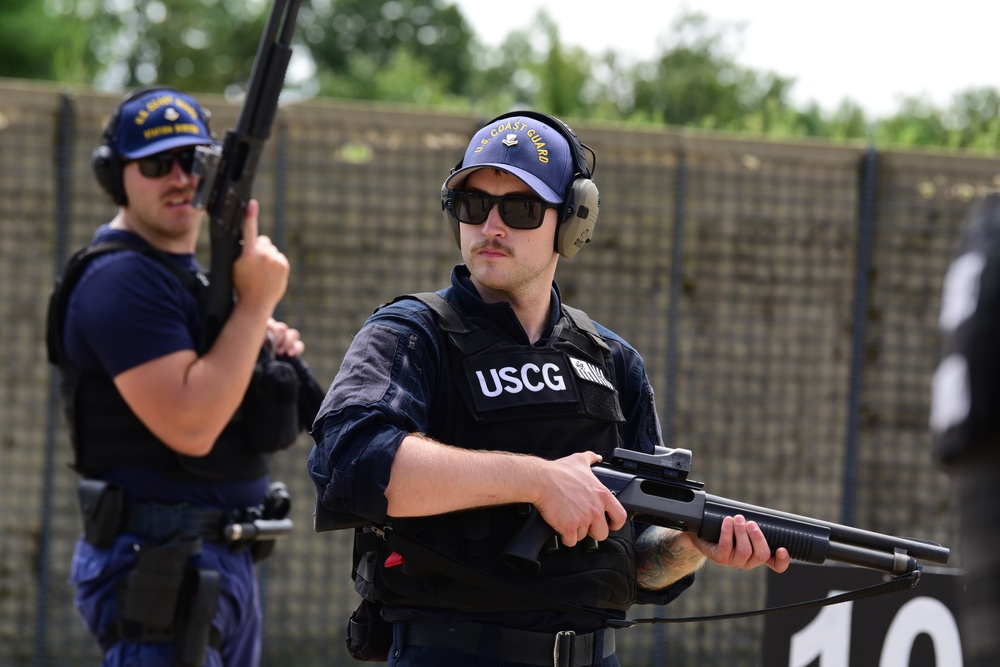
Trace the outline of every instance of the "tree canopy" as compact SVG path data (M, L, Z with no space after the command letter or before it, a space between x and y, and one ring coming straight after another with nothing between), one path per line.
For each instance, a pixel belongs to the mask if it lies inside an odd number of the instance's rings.
M488 115L521 105L568 118L682 126L777 138L809 137L873 141L880 145L921 146L986 151L1000 149L1000 90L986 88L961 91L944 110L916 97L903 99L897 112L886 118L869 118L859 104L848 99L832 112L811 105L799 109L790 101L795 80L742 66L732 48L741 27L713 21L699 12L678 15L658 53L649 61L632 63L616 52L592 53L562 43L558 23L542 10L525 30L511 32L498 47L484 47L456 6L445 0L302 0L286 87L301 97L320 96L473 109ZM266 0L10 0L0 5L0 76L79 83L114 92L158 82L196 92L222 92L235 99L245 87L270 5Z

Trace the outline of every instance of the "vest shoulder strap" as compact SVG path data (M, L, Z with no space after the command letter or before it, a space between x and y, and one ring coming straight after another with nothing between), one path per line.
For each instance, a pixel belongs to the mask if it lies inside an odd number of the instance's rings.
M110 251L130 249L139 249L139 246L122 242L109 242L100 244L86 246L76 251L69 259L61 275L57 277L49 298L46 317L46 344L48 360L51 364L62 365L65 360L65 356L62 339L64 320L70 294L85 269L93 257Z
M464 353L471 353L477 345L470 343L469 337L482 329L470 321L449 302L436 292L420 292L398 296L388 303L393 303L406 299L415 299L423 303L436 314L438 326L448 337L450 341ZM581 309L563 304L561 305L563 316L573 325L569 329L560 323L554 333L554 338L575 339L572 330L583 332L591 343L607 353L610 349L597 331L590 317Z
M576 327L590 334L600 338L591 318L582 310L562 303L562 310L564 315L573 322Z
M450 334L468 334L480 328L467 321L461 313L449 302L436 292L421 292L402 296L398 298L413 298L423 303L436 314L438 321L438 326L444 331Z
M46 349L49 362L60 367L65 361L65 351L62 338L66 311L71 293L91 260L100 255L115 251L128 250L138 252L157 261L171 271L189 291L197 296L198 279L172 262L161 252L149 246L121 241L110 241L83 247L75 252L68 261L62 275L57 278L49 297L46 316Z
M554 336L564 338L573 342L584 349L588 349L587 342L594 346L598 349L589 348L607 357L610 353L610 348L598 332L591 319L585 312L579 309L563 304L562 309L564 319L560 321ZM564 320L568 320L574 327L567 329L563 325Z
M487 347L495 342L495 338L493 334L472 322L459 311L448 301L435 292L421 292L398 296L389 303L393 303L407 299L415 299L427 306L436 315L436 323L440 331L459 352L463 356L471 354Z

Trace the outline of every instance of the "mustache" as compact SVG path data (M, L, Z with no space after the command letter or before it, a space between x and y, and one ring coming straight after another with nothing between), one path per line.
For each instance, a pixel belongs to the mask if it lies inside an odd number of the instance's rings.
M513 257L515 256L514 249L504 245L499 240L494 238L480 242L473 246L472 251L477 252L481 250L488 249L498 251Z
M178 187L172 188L163 194L161 198L167 199L178 196L193 198L196 190L191 186L186 186L182 187Z

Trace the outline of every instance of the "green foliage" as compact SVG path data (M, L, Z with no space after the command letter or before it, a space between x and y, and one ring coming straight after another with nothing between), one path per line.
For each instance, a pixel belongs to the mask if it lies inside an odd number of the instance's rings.
M326 74L320 76L320 93L330 95L340 94L352 97L423 103L427 100L467 94L469 82L473 75L470 53L471 31L455 5L442 6L437 0L390 0L384 3L367 0L334 0L327 2L314 1L303 7L299 25L304 28L305 41L317 65ZM401 59L411 60L416 67L409 73L423 77L420 83L400 80L417 97L407 100L401 90L388 89L369 78L378 76L384 67L398 71L406 68ZM363 96L353 91L367 91Z
M86 50L87 36L79 29L77 20L69 11L55 3L36 0L6 0L0 7L0 76L52 80L84 80L88 72L93 70L96 61L93 55Z
M634 88L633 107L669 125L688 125L716 129L731 126L743 112L746 95L746 75L718 48L719 36L702 32L708 20L702 15L688 15L675 24L676 34L682 36L676 47L663 53L652 64L642 63L633 74ZM691 35L686 38L682 37L686 31Z
M455 99L448 95L445 79L431 71L427 63L415 57L407 49L399 49L381 66L368 56L361 54L351 58L344 73L324 71L320 74L320 88L332 97L416 104L427 106L442 106L455 103Z
M790 99L795 80L739 65L738 54L731 47L742 26L716 22L699 13L680 14L657 53L650 61L630 62L613 50L598 55L562 43L557 22L543 10L522 30L510 33L498 47L482 47L457 7L446 0L302 0L295 35L295 55L285 84L303 97L314 95L472 109L485 115L525 106L567 118L688 127L778 138L816 137L837 141L870 141L880 146L922 146L994 152L1000 149L1000 90L985 88L961 92L945 110L918 98L905 99L896 114L880 119L868 118L859 105L847 100L829 114L813 104L797 109ZM271 0L6 0L0 7L0 76L34 78L87 84L118 91L154 82L194 91L238 93L247 82Z
M880 143L891 145L901 145L943 146L947 135L941 112L928 103L916 98L904 99L900 112L882 121L875 130L875 138Z
M903 100L900 111L877 125L876 138L880 144L902 146L928 146L969 150L981 152L994 152L1000 149L1000 91L984 88L964 91L955 95L951 106L946 110L938 109L932 104L920 98L910 98Z
M560 41L557 25L546 12L542 11L535 17L532 30L513 31L494 52L481 55L479 62L480 73L472 89L478 108L497 114L510 109L529 107L559 116L572 117L586 117L590 114L583 93L590 78L590 56L578 48L564 48Z
M246 84L269 5L263 0L170 0L125 0L101 3L96 0L16 0L0 6L0 75L92 84L103 89L120 90L155 83L171 85L193 91L221 91Z
M260 1L242 2L235 0L172 0L168 3L157 0L132 0L107 5L111 8L93 20L101 26L95 32L103 36L97 51L102 68L97 77L97 84L110 88L128 88L155 83L174 86L193 91L223 91L244 85L249 78L253 60L264 24L268 4Z
M949 111L945 114L944 121L949 130L949 146L966 147L983 151L995 151L1000 149L1000 90L983 88L981 89L971 89L957 95Z

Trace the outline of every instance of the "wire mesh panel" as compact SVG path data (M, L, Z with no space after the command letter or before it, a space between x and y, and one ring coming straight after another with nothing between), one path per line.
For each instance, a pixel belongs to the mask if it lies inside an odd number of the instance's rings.
M705 481L709 493L832 521L852 507L856 525L882 532L931 538L955 547L948 480L932 463L927 425L930 380L937 358L936 318L941 284L970 197L996 186L1000 161L939 155L879 154L875 171L867 171L865 147L742 141L707 135L573 124L583 140L596 150L601 205L593 241L573 259L561 259L556 276L565 300L630 340L646 361L667 443L693 450L692 478ZM0 665L96 665L100 656L76 615L67 581L72 547L80 531L71 450L43 347L44 304L61 261L116 212L91 175L90 154L117 97L0 81L0 312L9 344L0 353L0 504ZM313 101L280 109L254 187L262 206L261 227L289 257L293 273L278 315L303 333L308 361L322 385L330 384L354 335L375 307L399 294L442 288L460 255L440 207L439 188L483 119L418 109ZM350 582L352 531L312 532L314 490L304 468L312 440L304 434L292 448L274 457L272 477L289 485L296 529L260 568L265 616L264 665L349 665L344 643L346 620L358 601ZM749 619L633 627L618 634L622 663L632 665L759 665L762 621ZM666 608L634 608L632 616L692 616L758 609L764 602L765 576L708 565L688 592ZM240 106L201 94L219 135L234 124ZM871 226L862 225L866 173L874 184ZM207 259L207 229L198 255Z
M571 259L561 258L555 277L565 301L586 311L592 318L617 332L633 345L643 357L655 392L663 391L667 385L668 313L671 285L670 260L673 250L672 236L675 220L675 182L677 170L676 136L639 133L631 135L589 129L582 137L598 154L594 178L600 192L600 208L592 240Z
M693 450L692 477L706 482L709 493L828 520L835 518L840 482L838 453L842 447L849 343L855 212L856 152L832 149L820 155L807 147L767 146L705 140L686 145L681 255L679 273L677 340L674 444ZM698 586L668 608L669 614L702 615L756 608L763 599L763 578L752 574L727 572L710 566L700 576ZM758 648L760 619L739 619L671 632L683 640L696 664L720 653L743 664L753 664Z
M1000 185L1000 170L995 161L934 155L884 153L879 156L870 292L869 326L863 349L865 357L859 438L860 444L856 499L858 519L883 532L907 531L957 546L957 531L942 501L949 497L949 479L933 462L928 424L931 380L941 345L937 327L944 273L958 250L959 232L970 200Z
M286 251L295 276L283 301L282 318L300 329L307 346L306 357L322 385L331 383L354 334L374 308L401 293L438 289L447 284L450 268L460 257L443 218L438 198L442 181L471 133L471 121L367 109L329 109L305 105L285 110L279 115L288 158L284 179L287 184ZM316 534L311 531L314 489L304 470L311 441L306 437L300 447L276 459L274 477L285 480L295 500L296 533L281 544L269 566L266 596L268 615L265 655L270 664L324 665L353 663L344 647L347 618L359 602L350 582L353 530Z
M52 91L0 95L0 219L4 220L0 243L0 313L6 343L0 350L0 485L3 501L0 526L0 664L14 664L32 659L36 646L34 639L47 630L47 623L38 623L39 614L59 615L57 610L66 608L69 600L53 591L52 582L39 567L39 557L43 552L52 557L69 557L53 545L52 534L43 534L43 524L60 530L56 517L45 511L51 475L46 473L47 413L52 378L45 361L39 324L44 318L45 298L53 274L54 222L56 215L55 183L51 151L59 124L60 107L58 94Z

